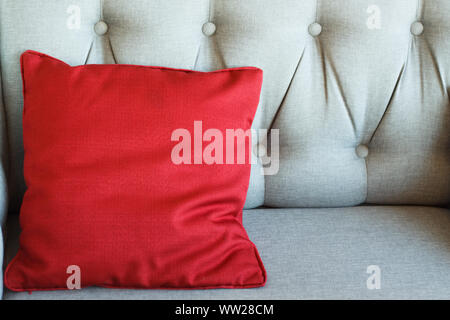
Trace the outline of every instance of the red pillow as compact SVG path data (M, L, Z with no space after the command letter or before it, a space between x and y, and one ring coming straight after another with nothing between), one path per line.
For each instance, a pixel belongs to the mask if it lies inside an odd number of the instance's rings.
M66 289L71 272L79 267L82 287L202 289L213 288L247 288L264 286L266 274L256 248L249 239L242 224L242 212L250 177L250 163L241 164L193 163L199 153L192 152L192 164L178 163L172 159L175 146L182 142L172 137L176 129L191 133L192 148L206 149L213 139L199 147L198 121L194 138L194 120L201 121L202 131L217 129L225 135L227 129L250 129L258 103L262 81L262 70L255 68L236 68L206 73L157 67L125 65L89 65L72 67L61 61L37 52L28 51L21 55L24 100L23 133L25 154L24 173L27 187L20 214L21 227L20 250L5 272L5 284L11 290L24 291ZM189 157L185 150L178 154ZM223 141L224 159L226 150Z

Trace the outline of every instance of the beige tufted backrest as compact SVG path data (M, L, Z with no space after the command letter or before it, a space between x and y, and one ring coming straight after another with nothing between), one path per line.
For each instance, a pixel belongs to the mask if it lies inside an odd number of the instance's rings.
M281 207L349 206L364 203L441 205L449 202L450 186L450 108L449 103L450 67L450 0L193 0L107 0L103 2L94 0L1 0L0 5L0 57L3 95L10 165L8 170L12 210L17 211L25 187L22 174L23 152L21 132L21 116L22 104L19 56L26 48L40 51L75 65L89 63L118 63L152 65L201 70L205 71L238 66L256 66L264 69L264 82L260 105L254 123L254 129L280 129L279 172L273 175L261 175L258 165L253 167L247 207L263 205Z

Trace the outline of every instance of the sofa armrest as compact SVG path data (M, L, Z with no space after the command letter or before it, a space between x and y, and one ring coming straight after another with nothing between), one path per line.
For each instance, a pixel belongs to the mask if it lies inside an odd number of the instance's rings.
M0 262L3 267L4 259L4 250L3 231L4 231L2 227L0 234ZM3 293L3 268L2 268L0 276L0 300L2 299Z
M0 300L2 299L3 293L3 283L4 257L5 229L6 220L8 199L7 184L7 168L8 164L7 151L6 130L5 111L3 100L2 86L1 77L1 68L0 70L0 264L1 268L0 281Z

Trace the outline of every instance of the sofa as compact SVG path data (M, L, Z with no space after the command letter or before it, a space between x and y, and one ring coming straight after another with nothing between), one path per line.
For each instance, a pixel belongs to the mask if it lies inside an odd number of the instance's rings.
M264 71L263 89L252 128L269 133L269 139L254 137L254 159L243 219L250 238L257 246L267 271L267 285L254 289L177 290L131 290L90 287L80 290L14 292L4 288L3 299L272 299L450 299L450 2L446 0L173 0L0 0L1 127L0 216L2 225L0 263L5 267L18 250L20 230L19 215L21 200L26 188L23 176L22 110L23 104L19 59L21 53L30 49L49 54L72 65L117 63L161 66L206 71L245 66L256 66ZM279 140L279 153L268 164L261 149L271 151L272 131Z

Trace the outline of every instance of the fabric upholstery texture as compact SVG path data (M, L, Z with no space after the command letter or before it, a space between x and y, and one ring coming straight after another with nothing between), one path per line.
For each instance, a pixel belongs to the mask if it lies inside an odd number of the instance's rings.
M86 63L120 63L163 66L199 70L213 70L228 67L255 66L264 70L263 93L253 128L280 128L280 169L278 175L260 176L258 164L254 166L246 207L254 207L264 204L277 207L297 207L344 206L364 203L441 205L449 201L450 151L449 91L450 57L450 2L446 0L426 1L392 0L288 0L280 2L253 0L172 0L101 1L83 0L3 0L0 4L0 45L4 98L8 125L11 165L11 211L17 211L24 188L22 173L23 148L21 134L21 117L22 103L18 61L20 53L28 49L44 52L75 65ZM359 158L355 151L359 144L368 145L369 152L366 158ZM108 27L106 33L96 34L93 27L100 20L104 20ZM212 34L202 32L205 22L212 22L216 28ZM312 23L320 24L320 33L314 36L308 32ZM417 20L423 25L423 31L413 33Z
M238 68L207 72L129 65L89 65L74 67L42 53L27 51L20 56L24 90L23 136L25 152L24 171L27 187L20 213L22 230L20 251L6 269L4 283L10 290L25 291L67 289L67 269L75 265L81 272L80 287L96 285L112 288L152 288L181 289L248 288L264 286L266 274L257 250L242 227L242 213L250 177L250 139L228 139L228 130L249 131L259 102L263 72L256 68ZM216 157L212 159L207 152L213 145ZM209 131L212 143L202 142ZM176 146L189 144L180 151ZM178 161L181 153L184 163Z
M260 252L269 276L266 286L262 288L237 290L175 291L153 290L112 290L97 288L88 288L80 291L19 293L5 291L5 299L283 299L450 299L450 293L450 210L426 207L388 206L363 206L348 208L324 209L258 209L244 211L244 226ZM10 238L7 247L7 260L17 252L17 240L18 228L17 217L11 216L8 222ZM381 289L368 290L366 283L368 278L367 268L372 265L380 266Z
M362 203L389 204L449 205L450 199L450 111L449 101L450 81L450 0L282 0L170 0L0 0L0 65L7 134L2 136L2 153L7 144L10 167L0 174L8 176L9 212L18 212L25 187L23 179L22 106L20 71L18 61L20 54L27 49L42 51L74 65L86 63L122 63L163 66L207 71L230 67L255 66L264 70L263 91L253 127L265 129L280 129L280 169L277 175L265 177L259 174L261 160L252 169L246 209L263 205L277 207L331 207L357 205ZM94 27L102 19L107 25L106 32L95 32ZM6 199L6 181L0 181L2 188L1 200ZM427 290L423 295L434 296L444 292ZM407 289L421 297L420 290L406 285Z

